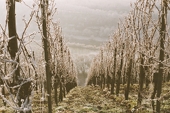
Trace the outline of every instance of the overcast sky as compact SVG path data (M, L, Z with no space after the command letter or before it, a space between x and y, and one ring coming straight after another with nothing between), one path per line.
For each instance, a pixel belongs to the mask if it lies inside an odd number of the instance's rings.
M55 0L57 9L57 13L54 19L60 22L60 26L62 27L63 34L65 39L69 46L73 54L85 54L90 53L92 54L98 51L97 49L105 42L109 39L109 37L114 31L116 29L119 18L122 19L126 16L131 9L130 7L130 3L133 3L137 0ZM21 26L23 26L22 21L23 15L25 15L29 16L29 14L30 10L22 3L17 3L16 6L16 10L17 24L18 32L21 34L22 30ZM7 0L0 0L1 5L0 10L1 17L0 22L3 25L4 22L6 9L5 8L5 1ZM33 0L23 0L30 5L31 5ZM33 31L35 27L34 25L30 27Z
M135 2L135 0L56 0L56 5L58 9L58 11L57 18L58 18L63 29L63 33L69 44L73 49L74 47L74 52L78 52L76 53L82 52L82 49L87 52L93 52L93 51L96 47L93 50L91 45L95 46L100 47L103 43L109 39L109 37L114 31L116 29L119 18L123 19L129 12L131 9L129 4ZM89 45L90 46L85 46L85 45ZM88 48L87 49L83 49L84 48Z

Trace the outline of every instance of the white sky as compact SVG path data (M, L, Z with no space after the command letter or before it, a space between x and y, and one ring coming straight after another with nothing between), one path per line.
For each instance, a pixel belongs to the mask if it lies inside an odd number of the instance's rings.
M116 29L119 18L122 19L126 16L131 9L130 7L130 3L133 3L137 0L55 0L57 9L57 13L54 19L60 22L60 26L61 26L63 30L63 34L71 49L72 53L77 54L90 53L97 52L96 48L103 44L103 42L108 41L109 37L114 31ZM22 3L17 3L16 6L16 13L18 33L22 32L23 25L24 25L22 21L23 16L25 15L29 17L31 10L28 8ZM0 0L1 7L0 8L0 12L1 16L0 20L0 24L4 24L6 8L5 5L5 1L7 0ZM34 4L33 3L33 0L23 0L30 5ZM34 25L30 27L32 30L36 29ZM92 47L95 46L94 48Z
M133 3L137 0L56 0L56 5L58 9L58 11L57 18L58 18L63 29L63 33L68 41L70 42L70 46L75 48L74 49L78 54L83 51L80 48L87 48L83 45L90 45L99 46L109 39L109 37L114 31L116 29L119 18L123 19L128 13L131 9L130 7L130 3ZM87 49L86 50L86 52L90 52ZM82 45L82 46L79 45L83 44Z

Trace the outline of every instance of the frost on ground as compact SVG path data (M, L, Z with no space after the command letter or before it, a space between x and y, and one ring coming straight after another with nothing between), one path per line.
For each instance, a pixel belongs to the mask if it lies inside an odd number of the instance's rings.
M64 113L71 113L76 112L80 113L87 112L91 113L108 112L116 111L119 108L116 108L116 102L114 101L114 97L109 96L109 92L105 90L103 91L99 88L101 87L86 86L88 87L77 87L72 90L71 91L66 97L63 102L59 104L59 105L56 109L57 113L63 112ZM122 111L123 113L123 108Z
M85 87L77 87L72 90L71 91L66 97L63 102L59 104L59 105L56 109L56 113L115 113L117 112L122 113L120 112L124 113L130 109L132 105L134 105L136 104L130 101L124 101L123 95L118 96L120 97L113 96L115 95L110 95L110 92L106 89L102 90L99 86L93 87L95 86L87 86Z
M52 95L52 100L53 100L52 104L53 108L53 113L153 113L151 102L149 98L152 91L153 90L145 89L144 92L143 96L144 94L142 105L141 107L136 107L137 99L137 92L138 86L137 84L133 84L130 91L129 100L124 100L124 85L121 85L120 95L119 96L113 95L110 94L110 90L109 92L108 89L102 89L98 86L94 86L76 87L69 92L66 96L62 102L60 102L58 106L55 105L54 100L54 95ZM43 94L38 93L34 93L34 98L32 98L33 102L32 103L32 113L48 113L47 101L45 98L45 102L41 101L42 95ZM169 89L170 83L163 84L162 95L167 94L166 98L162 99L161 102L161 113L170 113L170 91ZM0 102L0 113L13 113L13 109L7 105L5 108L3 105L2 99ZM138 108L138 112L131 112L136 110Z
M64 102L59 103L59 105L56 109L55 107L55 113L133 113L153 113L153 112L150 101L144 99L143 104L140 108L139 108L136 107L137 99L137 93L135 93L136 88L132 89L131 95L129 96L129 100L124 100L123 90L119 96L109 94L111 93L107 89L103 89L103 91L99 86L93 87L95 86L88 86L84 87L77 87L70 91L70 92L63 101ZM167 104L170 103L170 99L168 99L166 106L170 106ZM134 112L136 108L139 110L135 112ZM170 108L169 108L165 110L167 111L170 110Z

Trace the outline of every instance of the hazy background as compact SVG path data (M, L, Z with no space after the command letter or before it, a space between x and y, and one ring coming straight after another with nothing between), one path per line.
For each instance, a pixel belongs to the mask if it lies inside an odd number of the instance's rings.
M56 4L58 13L56 17L60 24L63 30L63 34L70 48L72 54L76 61L75 63L76 63L78 70L78 84L84 86L85 80L86 79L89 68L91 61L95 54L99 52L100 46L108 40L110 35L112 34L117 27L117 23L119 22L119 18L123 19L129 12L131 10L130 5L130 3L136 1L134 0L56 0Z
M114 31L120 18L124 18L128 13L130 9L130 3L136 1L134 0L56 0L56 5L58 9L58 13L56 17L59 21L63 29L63 32L64 36L68 42L73 54L91 54L96 53L96 48L98 53L98 49L103 43L104 42L109 39L109 37Z
M127 15L131 8L130 7L130 3L132 3L136 0L55 0L56 4L57 12L54 19L55 20L59 22L61 27L62 27L63 35L70 48L72 55L76 56L81 54L95 54L103 43L109 39L109 37L114 31L120 18L122 19ZM19 3L16 3L16 13L18 34L21 35L22 32L24 27L24 24L22 20L23 18L28 19L29 15L30 15L31 9L26 6L25 6L23 2ZM0 0L1 7L0 8L0 12L1 16L0 20L0 24L4 26L5 19L6 15L6 8L5 4L6 0ZM37 29L35 23L32 23L27 32L28 34L36 30ZM32 6L33 2L33 0L24 0L25 3L31 6ZM41 44L40 38L36 38L37 42Z
M117 27L117 23L119 22L119 18L123 20L126 15L128 14L131 9L130 4L131 3L135 2L137 0L55 0L56 4L57 12L54 18L54 21L57 21L62 28L62 33L68 46L71 51L72 58L73 58L76 64L78 71L79 86L80 85L84 85L84 83L92 58L98 53L101 46L101 45L107 41ZM23 19L26 19L28 22L29 16L30 18L31 9L24 4L26 4L32 7L33 3L34 3L33 0L24 0L24 2L18 3L16 3L16 12L17 28L17 32L20 37L21 37L23 31L24 25ZM38 50L42 48L37 44L41 45L41 36L35 36L33 42L29 47L30 51L35 51L37 55L42 53ZM6 16L6 6L5 4L6 0L0 0L0 13L1 15L0 20L0 24L4 27L5 20ZM38 28L36 24L34 18L27 31L27 35L36 31L37 31ZM2 32L1 29L0 32Z

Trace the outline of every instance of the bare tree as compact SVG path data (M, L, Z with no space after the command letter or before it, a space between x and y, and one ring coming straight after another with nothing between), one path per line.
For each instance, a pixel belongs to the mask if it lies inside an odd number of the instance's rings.
M8 50L10 54L12 60L16 60L19 64L19 59L20 58L16 57L16 55L18 51L18 44L17 39L18 37L16 29L16 25L15 10L15 0L8 0L8 3L7 1L9 8L8 15L9 13L8 20L8 24L9 38L10 38L8 44ZM16 84L14 85L18 84L20 75L19 68L20 67L18 67L13 76L13 84ZM16 67L16 64L12 64L13 69L17 68Z
M44 51L45 63L46 61L45 65L46 73L47 88L48 100L48 113L52 113L52 109L51 98L51 72L50 68L51 64L50 59L51 61L50 57L51 59L50 54L50 48L48 35L47 30L47 20L48 22L47 18L48 10L47 11L48 7L48 0L41 0L41 4L39 5L41 5L42 17L42 26L43 34L42 38Z
M113 71L110 73L112 73L111 86L111 94L114 94L115 80L116 82L115 78L116 79L115 75L116 77L116 62L117 58L116 60L117 52L117 47L115 45L114 50L114 54L113 58L114 58ZM116 43L116 42L115 41L115 43Z
M165 46L166 29L166 21L167 9L168 1L166 0L162 0L161 5L161 18L160 33L160 47L159 62L159 76L157 78L157 98L160 98L162 90L162 86L163 74L164 70L163 69L164 66L162 62L164 61L164 57L165 55L164 51L165 49L164 44ZM160 111L160 102L161 101L157 100L156 111L159 113Z
M121 53L121 57L120 55L121 59L120 66L118 72L118 78L116 84L116 95L119 95L120 86L121 80L122 71L123 65L123 55L124 45L125 47L124 43L122 43L122 47L121 50L122 48Z

